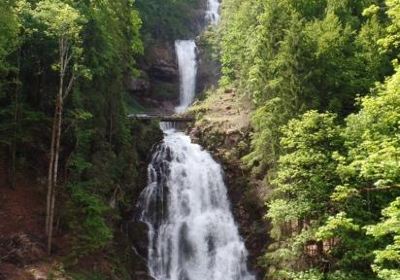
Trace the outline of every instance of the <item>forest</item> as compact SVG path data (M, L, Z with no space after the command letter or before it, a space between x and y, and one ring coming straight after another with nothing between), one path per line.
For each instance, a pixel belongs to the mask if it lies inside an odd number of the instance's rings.
M400 279L399 194L399 137L400 103L398 58L399 54L400 1L386 1L307 1L245 1L225 0L220 37L220 55L222 66L222 85L233 83L244 94L249 95L254 103L252 122L251 152L243 159L255 175L264 177L264 183L273 190L266 202L267 209L265 215L271 222L270 236L274 238L261 261L268 268L268 279Z
M45 269L48 279L101 280L107 279L208 280L254 279L285 280L400 280L400 0L218 0L221 19L217 25L204 27L203 13L212 1L200 0L1 0L0 5L0 280L39 279L27 274L28 269ZM157 277L152 268L143 268L142 247L131 244L149 242L138 223L132 223L138 201L147 182L152 151L164 137L157 121L144 122L127 118L131 113L159 110L168 102L177 105L179 97L179 72L176 65L162 56L174 49L174 40L190 38L197 42L198 70L197 100L188 113L198 120L185 130L191 136L204 128L199 141L223 167L233 212L245 244L249 247L248 236L261 235L262 244L249 248L250 277L244 272L240 278L206 278L196 275ZM205 119L213 117L210 108L218 105L218 122L240 122L244 108L248 111L249 122L235 145L225 145L229 138L219 139L220 135L232 135L232 129L209 121L205 130ZM266 225L261 232L245 228L241 212L254 213L246 201L261 200L261 215L250 215L247 220ZM12 207L37 214L34 224L19 222ZM243 104L234 113L230 102ZM191 247L186 244L182 250L187 254ZM239 188L228 186L231 179ZM228 151L221 156L223 144ZM133 80L133 89L126 85Z

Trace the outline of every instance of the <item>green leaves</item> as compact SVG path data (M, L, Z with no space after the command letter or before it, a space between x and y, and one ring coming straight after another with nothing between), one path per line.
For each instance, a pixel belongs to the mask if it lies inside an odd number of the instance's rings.
M54 97L61 86L64 93L65 118L62 127L59 168L64 174L58 189L68 207L64 203L57 204L57 212L64 214L65 207L72 213L65 220L75 235L74 246L81 248L81 252L77 249L74 253L83 255L106 247L113 236L111 224L117 219L115 215L127 200L124 195L136 192L137 166L137 148L126 117L124 77L135 70L137 56L143 53L140 30L142 21L133 1L117 0L66 1L62 0L1 0L0 7L0 150L13 150L16 158L32 164L38 173L43 174L51 135L51 124L49 120L54 114ZM117 188L114 211L108 207L109 199ZM64 82L59 81L62 75Z
M400 99L400 68L395 60L393 64L389 61L399 57L400 37L400 2L396 0L364 0L360 1L322 0L245 1L227 0L222 2L223 12L221 28L222 84L230 84L253 100L255 108L252 117L252 151L243 159L257 179L264 176L266 187L274 189L268 198L266 218L270 219L272 226L270 234L277 242L270 245L266 258L270 274L278 279L376 279L377 275L384 279L396 279L398 265L391 262L397 255L396 242L386 235L375 240L364 232L365 226L379 223L382 211L400 195ZM392 255L393 259L378 250L383 244ZM376 260L372 270L371 265L377 249ZM310 256L310 248L316 251Z
M198 16L197 11L203 3L203 2L196 0L136 0L135 3L140 13L143 20L143 34L146 42L150 43L154 40L174 40L177 38L185 38L190 37L198 31L194 30L197 29L196 24L193 24L193 20Z
M287 125L282 128L281 152L276 173L272 182L274 188L272 198L268 203L268 212L267 217L271 220L273 227L270 233L273 238L282 243L282 247L289 247L299 254L292 261L296 262L305 257L307 253L305 249L310 244L316 244L320 238L317 232L320 226L325 225L324 235L328 236L327 232L334 230L334 221L330 219L327 227L326 221L332 210L328 202L333 191L339 180L336 172L337 162L333 156L342 146L343 142L340 135L341 129L336 123L336 116L332 114L320 114L315 111L308 111L298 119L292 119ZM288 269L282 262L275 264L283 270ZM274 251L267 255L276 256Z
M369 6L370 1L363 1L355 3L351 1L262 1L256 0L242 1L230 0L223 3L223 19L220 30L221 36L222 84L231 83L242 93L250 96L256 107L252 120L254 131L252 138L252 151L245 159L246 163L253 168L255 173L264 173L277 162L280 151L279 140L282 136L280 128L286 125L290 119L312 109L323 111L328 110L337 114L342 119L354 109L353 103L357 94L367 92L377 79L382 79L390 68L389 57L380 54L376 42L385 32L378 16L364 23L365 19L361 14L363 9Z
M400 4L398 0L386 0L385 3L387 7L386 15L390 18L391 22L391 23L387 28L387 33L388 33L386 37L381 39L379 42L382 46L384 49L388 50L392 48L397 49L397 51L400 46L400 37L399 33L400 29Z
M348 117L343 128L335 124L335 114L321 114L315 111L306 112L300 119L294 119L282 128L281 151L275 178L272 182L275 187L267 216L272 222L271 236L284 243L279 247L296 246L310 242L334 242L332 250L320 252L331 258L339 259L337 266L345 271L356 265L363 266L362 272L369 276L373 272L368 270L368 266L381 278L387 280L395 279L399 276L400 244L400 186L400 155L399 122L400 94L398 85L399 70L383 84L377 85L373 95L362 98L360 111ZM371 267L371 257L374 253L375 257L374 263ZM368 235L374 236L376 240L372 240ZM381 222L379 214L382 210ZM274 251L269 255L274 256Z
M349 231L359 231L360 227L354 223L353 219L347 217L347 213L341 212L333 216L329 217L324 225L319 228L316 234L317 239L322 241L327 240L334 238L342 238L346 236Z
M53 37L57 39L63 37L74 41L79 40L82 27L86 22L86 20L83 15L79 13L79 11L68 4L63 2L59 0L42 0L37 4L36 8L32 11L33 17L37 19L39 23L46 26L45 32L48 36Z
M70 186L71 194L71 198L69 208L69 219L70 223L69 225L74 235L74 243L73 254L77 257L81 257L103 248L112 240L113 234L111 229L106 220L106 216L110 210L108 206L104 202L102 198L90 193L85 184L75 184Z
M16 11L15 1L11 0L5 0L0 3L0 75L3 75L10 67L6 60L7 56L16 49L17 44L18 40L19 24ZM0 93L1 91L1 82L0 84Z
M399 197L382 211L383 218L381 222L375 225L366 227L367 231L367 234L374 236L376 238L385 240L385 236L391 236L393 241L384 248L374 252L376 256L374 263L373 268L380 278L386 280L392 280L400 278L400 197Z

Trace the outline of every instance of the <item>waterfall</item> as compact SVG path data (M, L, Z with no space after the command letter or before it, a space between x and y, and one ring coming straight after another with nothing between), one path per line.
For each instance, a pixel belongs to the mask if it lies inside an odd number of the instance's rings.
M148 169L148 185L141 194L138 203L139 215L138 219L147 224L149 241L147 261L150 274L157 280L252 280L256 279L247 270L247 253L244 243L241 239L231 211L220 165L215 162L209 153L205 151L198 145L191 143L189 136L177 131L175 123L161 123L161 128L165 134L163 142L157 146ZM180 105L175 108L176 112L184 112L193 102L195 94L197 67L196 54L196 46L194 40L177 40L175 45L179 68L180 80ZM217 24L219 19L219 0L209 0L206 18L211 24Z
M180 105L175 108L176 113L181 113L185 111L192 103L195 97L196 83L197 68L196 47L194 40L176 40L175 43L175 49L177 57L179 70L180 82ZM206 17L206 21L213 25L218 24L220 18L219 13L220 4L219 0L208 0L207 3Z
M165 130L165 139L157 148L148 169L148 185L141 195L138 206L141 210L139 219L147 224L149 228L148 266L151 276L158 280L254 280L253 276L248 272L246 264L247 254L244 244L240 237L231 212L221 168L212 158L209 153L205 151L198 145L192 144L189 137L182 133L171 130Z
M220 7L220 3L219 0L208 0L207 4L206 19L210 24L214 25L218 24L220 18L219 11Z
M174 109L178 113L184 112L192 103L194 99L195 95L196 81L197 70L196 51L196 43L192 40L178 40L175 42L175 46L178 62L180 78L180 105Z

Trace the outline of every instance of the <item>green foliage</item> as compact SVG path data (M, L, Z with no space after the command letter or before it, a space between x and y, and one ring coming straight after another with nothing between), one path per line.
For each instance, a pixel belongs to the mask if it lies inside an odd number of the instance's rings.
M331 193L338 182L338 177L335 173L337 165L334 154L343 144L340 134L340 129L335 123L335 116L331 114L320 114L315 111L311 111L304 114L300 120L293 119L282 130L283 136L281 140L282 152L275 178L272 182L274 186L274 192L271 200L268 204L269 209L267 217L271 219L272 225L271 236L279 242L270 247L273 248L280 243L279 247L288 248L291 253L282 255L283 251L279 250L274 250L266 256L276 265L284 270L294 261L303 255L304 246L312 243L317 245L319 237L316 231L318 227L324 224L332 210L325 202L329 200Z
M177 38L186 38L195 33L196 24L192 21L197 15L198 10L196 10L200 5L202 1L194 0L136 0L136 4L144 23L142 32L146 41L150 41L152 39L157 39L155 40L164 39L173 40Z
M78 11L69 5L55 0L43 0L38 3L33 13L34 18L38 20L39 24L43 24L46 28L43 32L50 37L55 36L57 39L61 37L65 37L71 40L80 40L79 36L82 29L82 23L86 23L85 22L84 18L80 15Z
M346 183L346 187L358 190L359 195L355 197L349 196L346 201L351 201L352 207L347 207L347 211L365 225L365 223L372 224L379 221L379 214L382 210L383 221L374 226L367 227L369 234L377 238L377 244L386 246L385 249L376 249L375 265L372 267L381 279L395 279L399 276L398 248L396 249L397 236L395 224L397 206L400 193L399 185L400 179L400 168L398 160L400 148L399 136L399 126L400 120L399 109L399 70L382 85L378 85L373 96L363 99L361 111L357 114L349 117L345 134L349 151L347 160L347 164L342 164L338 170L340 175ZM385 233L385 221L390 224L391 229ZM393 233L393 239L388 239L384 236ZM369 208L366 216L365 204ZM360 210L364 208L364 213Z
M104 280L108 279L107 276L105 276L99 273L95 273L90 272L86 273L74 273L71 275L73 280Z
M15 9L16 9L14 0L7 0L0 3L0 75L3 75L6 70L7 72L8 64L6 58L11 52L15 50L18 40L19 24L17 16ZM1 87L0 89L0 97L1 95Z
M223 2L223 20L221 30L221 56L223 77L221 81L224 84L232 82L242 92L251 96L257 108L253 117L253 151L245 160L250 165L258 165L258 171L263 172L276 162L280 152L280 128L293 118L309 109L328 110L337 113L341 119L355 108L352 105L357 94L366 93L376 80L381 80L390 70L389 57L380 53L376 42L386 31L380 17L374 16L366 20L362 14L363 9L369 6L373 1L310 1L259 1L255 0L243 1L230 0Z
M320 272L316 270L310 270L310 271L295 273L288 273L288 275L289 279L296 280L322 280L324 279L324 275Z
M137 191L138 147L126 116L126 93L124 89L124 78L127 73L136 71L136 57L144 52L140 32L142 21L133 1L122 0L110 1L97 0L91 1L66 0L13 1L7 0L0 3L0 145L2 149L15 150L18 160L25 159L41 175L48 167L46 161L51 135L51 118L54 112L54 97L58 90L60 65L59 46L64 43L68 54L72 54L70 67L65 74L70 77L75 73L74 93L64 101L65 110L59 168L62 179L60 183L60 204L56 205L65 219L61 219L73 234L74 257L77 258L105 248L113 238L113 227L121 211L128 206L128 197Z
M330 216L327 220L325 224L319 228L316 234L317 239L322 240L327 240L338 237L342 238L346 238L347 233L353 231L358 231L360 230L359 226L355 225L353 219L345 217L347 213L341 212L334 216Z
M80 75L86 78L90 78L90 72L81 62L83 49L82 48L82 31L87 21L83 14L69 4L63 3L57 0L44 0L39 2L31 12L33 20L36 21L36 27L34 30L39 33L39 37L42 33L58 43L58 49L56 62L52 66L53 70L61 71L60 75L66 75L70 72L74 73L76 75ZM61 69L65 65L60 65L64 62L67 69ZM67 68L72 68L69 72ZM65 50L65 54L61 53ZM68 66L70 62L72 66Z
M367 234L373 235L376 238L380 239L386 236L393 236L393 243L389 244L383 249L375 251L375 264L373 268L380 278L386 280L400 279L400 197L399 197L382 211L383 221L375 225L367 227Z
M335 126L334 116L313 111L305 113L300 120L293 119L282 129L281 152L276 174L273 181L274 191L267 216L272 221L273 227L270 233L278 242L272 245L266 259L268 266L272 264L271 275L276 276L289 271L288 279L302 279L306 277L319 277L318 274L306 272L308 268L318 267L319 256L330 263L331 271L321 279L374 279L373 271L381 279L397 279L399 275L399 224L400 168L398 159L400 148L399 130L400 118L399 70L384 83L377 85L370 96L360 99L360 111L347 117L344 127ZM305 262L312 244L323 247L313 256L313 264ZM350 278L335 276L339 270L347 275L356 274Z
M70 225L74 239L74 246L72 255L81 257L105 247L111 240L113 236L112 230L106 221L106 215L110 208L106 205L101 197L92 194L88 191L88 187L83 184L70 186L71 197L69 209L72 213L69 213Z
M383 47L384 49L395 48L397 51L400 46L400 39L399 35L400 27L400 3L396 0L386 0L385 3L387 7L386 15L387 14L391 21L389 25L387 27L387 36L381 39L379 42Z
M270 245L264 260L271 279L398 279L398 253L396 232L377 233L377 228L384 229L385 221L392 223L396 213L396 198L400 195L399 182L399 107L399 78L397 62L391 64L391 60L398 57L400 10L400 1L382 0L348 1L329 0L297 1L290 0L248 1L228 0L223 2L222 24L219 30L222 73L221 84L234 86L243 94L251 97L255 106L252 118L252 152L243 159L256 176L265 178L265 183L274 189L267 202L268 212L266 216L272 223L270 235L276 241Z

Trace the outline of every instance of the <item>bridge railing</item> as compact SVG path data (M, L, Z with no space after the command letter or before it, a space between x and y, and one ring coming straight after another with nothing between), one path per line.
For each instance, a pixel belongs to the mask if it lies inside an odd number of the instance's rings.
M168 122L194 122L195 118L191 116L185 115L172 115L148 113L141 113L137 114L132 114L128 115L128 118L132 119L143 120L158 120Z

